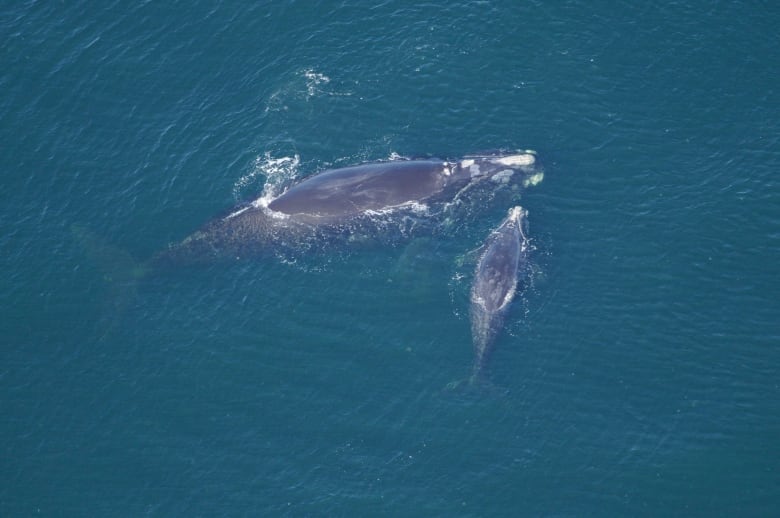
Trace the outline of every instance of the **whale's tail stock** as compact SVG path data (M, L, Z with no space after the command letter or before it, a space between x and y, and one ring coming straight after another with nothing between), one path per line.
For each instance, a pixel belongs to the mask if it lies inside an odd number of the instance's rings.
M490 378L486 370L484 365L479 362L475 362L468 377L448 383L444 388L442 392L446 394L469 398L479 398L488 396L493 397L505 396L509 391L496 385Z
M135 299L138 281L144 277L149 271L149 267L133 258L129 252L107 242L85 226L74 223L71 227L72 236L82 249L87 260L93 263L100 272L106 291L102 314L96 328L97 340L103 340L112 332Z

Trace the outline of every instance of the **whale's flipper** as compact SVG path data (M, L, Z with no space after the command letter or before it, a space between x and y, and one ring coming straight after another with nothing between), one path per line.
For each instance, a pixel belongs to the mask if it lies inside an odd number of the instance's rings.
M138 281L148 273L149 268L135 260L128 252L106 242L89 229L81 225L73 224L71 230L74 239L84 251L86 256L91 260L100 271L107 291L102 315L96 327L98 340L103 340L118 324L122 316L135 299Z

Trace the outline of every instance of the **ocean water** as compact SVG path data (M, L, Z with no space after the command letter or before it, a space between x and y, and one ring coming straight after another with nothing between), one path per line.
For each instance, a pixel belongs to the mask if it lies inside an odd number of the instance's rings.
M6 2L0 9L0 266L0 516L771 516L780 513L780 192L780 84L777 33L780 11L771 1L662 3L465 1L397 2ZM186 267L133 280L132 267L244 200L319 170L401 155L450 157L501 148L537 150L546 172L542 184L505 197L440 233L381 246ZM472 354L468 316L469 256L512 203L527 207L534 246L532 283L515 302L488 368L493 387L452 394L443 387L468 375Z

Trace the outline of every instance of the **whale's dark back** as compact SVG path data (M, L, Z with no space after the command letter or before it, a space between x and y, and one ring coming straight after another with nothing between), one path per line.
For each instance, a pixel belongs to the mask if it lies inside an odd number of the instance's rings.
M517 274L521 256L521 237L515 228L503 228L494 237L480 261L472 290L472 299L480 301L486 311L493 312L501 310L508 302L507 298L512 298L517 281Z
M302 214L315 217L334 218L349 216L370 210L378 210L412 201L424 200L440 192L445 187L445 178L442 174L445 162L439 160L401 160L395 161L367 164L339 169L325 171L307 179L287 191L269 204L271 210L284 213L292 216Z

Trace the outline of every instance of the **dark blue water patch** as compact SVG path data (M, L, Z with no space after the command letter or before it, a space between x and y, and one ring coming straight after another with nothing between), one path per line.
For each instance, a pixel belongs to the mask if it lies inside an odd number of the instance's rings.
M680 3L660 9L569 3L564 6L464 3L441 6L388 2L375 6L291 2L274 6L164 5L109 6L22 4L3 9L0 120L2 182L0 319L3 459L0 505L3 514L292 514L525 514L766 515L777 507L777 398L778 278L777 145L776 10L766 5ZM278 258L175 269L122 284L91 259L70 229L79 223L139 263L264 187L257 160L299 156L298 175L398 154L455 157L487 148L537 148L547 171L543 184L514 198L487 199L480 217L458 219L443 233L372 249L300 256L292 265ZM489 367L498 394L452 395L441 389L466 375L472 358L467 307L471 269L465 257L515 202L528 208L538 274L512 310ZM237 188L250 175L256 183Z

